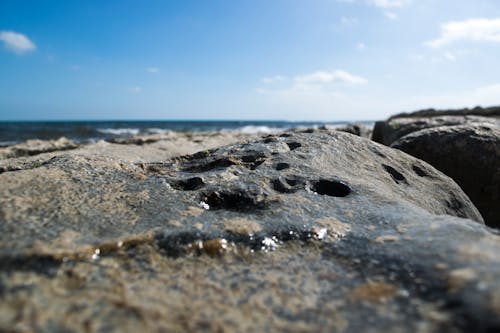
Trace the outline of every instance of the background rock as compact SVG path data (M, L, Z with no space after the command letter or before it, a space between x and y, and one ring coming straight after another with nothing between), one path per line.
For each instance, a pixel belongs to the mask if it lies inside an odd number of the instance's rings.
M451 126L469 124L476 124L487 123L500 125L500 118L475 116L442 116L437 113L430 117L392 117L385 121L376 122L374 128L372 136L372 140L389 146L395 141L404 136L414 132L429 128L444 126Z
M500 228L500 127L486 123L482 124L471 124L456 126L445 126L426 129L412 133L401 138L390 146L396 148L425 161L432 165L455 180L469 197L479 210L487 224L493 227Z
M15 331L240 331L336 331L340 332L379 331L493 331L500 328L500 264L498 235L478 222L442 214L461 216L481 221L480 215L456 183L421 160L361 138L340 132L320 133L290 133L155 163L132 163L118 159L70 154L54 157L38 168L0 173L0 330Z

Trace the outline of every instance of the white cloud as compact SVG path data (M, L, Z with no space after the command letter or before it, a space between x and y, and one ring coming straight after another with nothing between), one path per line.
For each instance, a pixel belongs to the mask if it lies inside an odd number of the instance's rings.
M271 84L288 80L289 79L285 76L279 75L274 75L276 76L269 77L265 77L261 79L261 82L265 84Z
M16 53L21 54L36 50L36 45L26 36L23 34L11 31L0 31L0 40L3 41L6 48Z
M388 18L392 20L396 20L398 17L398 15L394 12L385 12L384 15Z
M411 0L370 0L371 4L378 7L383 8L391 8L402 7L407 5L410 4Z
M356 25L360 22L359 21L356 17L352 17L343 16L340 20L341 27L348 28L346 27L351 27Z
M455 54L449 51L448 51L444 53L443 57L447 60L451 61L455 61L456 59L456 58Z
M141 92L142 92L143 88L140 86L132 86L134 87L130 87L129 90L130 93L137 94Z
M356 48L359 50L363 50L367 47L366 46L364 43L360 42L358 44L357 42Z
M330 71L332 72L324 71L317 71L306 75L298 76L294 78L295 82L299 84L318 84L322 85L325 84L338 83L354 85L367 83L367 81L365 78L358 76L353 75L345 71L341 70Z
M500 42L500 19L470 19L463 21L454 21L445 23L441 25L441 33L438 38L424 43L424 45L433 48L438 48L451 43L459 41L493 42Z
M159 72L159 68L155 67L150 67L146 68L146 70L148 73L155 74Z

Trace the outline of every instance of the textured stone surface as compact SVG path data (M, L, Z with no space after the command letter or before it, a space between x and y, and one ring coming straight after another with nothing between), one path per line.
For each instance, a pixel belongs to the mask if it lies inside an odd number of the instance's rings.
M444 126L452 126L470 124L477 124L486 123L500 125L500 118L476 116L460 116L456 115L440 116L437 112L433 116L425 117L418 117L414 116L408 117L392 117L385 121L380 121L376 122L373 130L372 139L377 142L387 145L391 145L395 141L404 136L414 132L429 128Z
M450 179L421 160L350 134L335 132L290 133L156 163L137 163L99 156L59 155L32 169L0 173L0 330L54 332L215 331L219 332L324 331L342 332L377 331L494 331L500 329L500 241L496 233L482 224L480 215L459 187Z
M500 228L500 127L485 123L483 124L472 124L456 126L446 126L427 129L412 133L397 140L391 146L427 162L454 179L469 197L481 213L486 223L493 227Z

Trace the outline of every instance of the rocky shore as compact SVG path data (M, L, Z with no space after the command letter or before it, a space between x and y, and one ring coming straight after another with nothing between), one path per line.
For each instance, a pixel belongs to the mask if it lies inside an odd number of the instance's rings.
M48 142L35 141L0 149L0 332L317 332L492 332L500 330L500 211L500 126L497 111L475 109L447 115L432 111L401 115L376 124L371 141L369 129L354 124L341 130L330 128L295 130L264 136L227 132L179 133L78 144L66 139Z

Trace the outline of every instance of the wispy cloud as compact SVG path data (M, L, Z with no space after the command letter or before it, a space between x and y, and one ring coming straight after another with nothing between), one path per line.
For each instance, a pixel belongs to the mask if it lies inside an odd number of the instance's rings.
M148 73L155 74L159 72L159 68L157 67L150 67L146 68L146 70Z
M368 80L360 76L355 75L343 70L335 70L333 71L316 71L308 74L298 75L290 79L283 76L275 76L261 80L262 83L266 84L266 88L258 88L257 92L265 94L278 94L282 95L305 94L309 95L319 94L336 95L341 94L337 91L342 87L360 85L367 83Z
M454 42L463 41L490 42L500 42L500 19L483 19L472 19L461 21L454 21L445 23L441 25L441 32L439 37L433 40L424 43L424 45L433 48L438 48Z
M370 0L370 3L375 6L382 8L393 8L402 7L407 5L411 3L411 0Z
M351 74L349 72L342 70L336 70L331 72L325 71L318 71L305 75L300 76L296 76L294 79L296 83L305 84L328 84L337 83L355 85L359 84L363 84L367 82L365 78Z
M7 49L16 53L21 54L36 50L36 46L26 35L12 31L0 31L0 39L4 44Z
M287 80L289 79L285 76L279 75L274 75L276 76L269 77L265 77L261 79L261 82L265 84L271 84L279 82L282 82Z
M356 44L356 48L361 51L364 50L365 50L366 46L364 43L360 42Z
M384 15L388 18L392 20L396 20L398 17L397 13L393 12L385 12Z
M141 92L142 92L143 88L141 86L135 85L137 86L133 86L128 89L130 93L137 94Z

